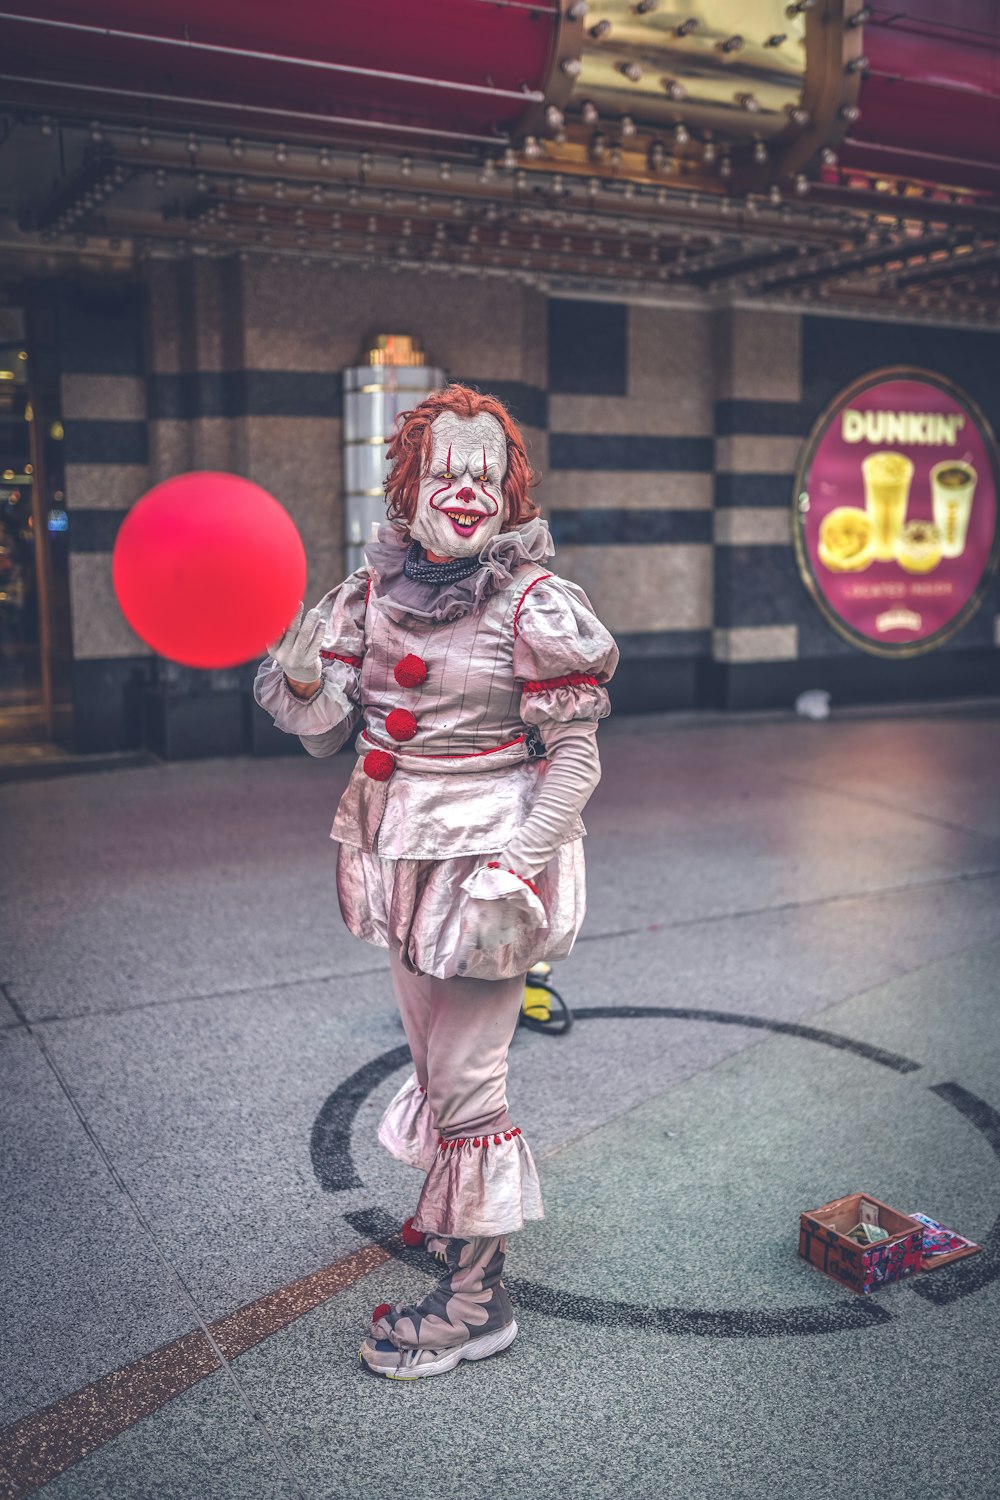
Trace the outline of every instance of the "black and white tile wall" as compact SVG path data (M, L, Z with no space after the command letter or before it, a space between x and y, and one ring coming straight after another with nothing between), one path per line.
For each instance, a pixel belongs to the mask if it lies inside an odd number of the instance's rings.
M542 481L537 493L557 542L556 568L580 582L621 643L623 660L613 694L618 711L649 711L700 706L788 706L803 687L827 687L842 702L996 691L1000 583L971 622L941 650L906 662L884 662L853 649L823 622L798 576L791 543L793 476L805 436L824 404L855 376L879 365L911 362L942 370L970 391L993 420L1000 416L1000 376L990 336L972 331L815 317L738 307L725 311L548 298L536 290L498 282L243 262L152 263L142 285L57 286L71 545L76 743L82 750L150 743L168 756L290 749L296 744L271 733L248 697L251 669L209 675L186 672L154 659L121 618L111 587L111 551L122 516L149 485L188 468L221 468L253 478L286 504L301 531L309 560L308 598L317 598L342 576L341 370L356 362L369 334L399 329L420 338L431 362L505 400L523 427Z

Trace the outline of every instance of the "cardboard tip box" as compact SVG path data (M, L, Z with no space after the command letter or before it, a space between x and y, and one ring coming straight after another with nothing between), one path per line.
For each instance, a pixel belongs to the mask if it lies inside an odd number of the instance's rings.
M856 1192L800 1216L799 1255L857 1294L867 1294L881 1286L903 1279L921 1269L923 1248L923 1226L917 1221L881 1202L868 1193ZM847 1232L860 1222L876 1224L888 1231L888 1238L870 1245L863 1245L848 1237Z

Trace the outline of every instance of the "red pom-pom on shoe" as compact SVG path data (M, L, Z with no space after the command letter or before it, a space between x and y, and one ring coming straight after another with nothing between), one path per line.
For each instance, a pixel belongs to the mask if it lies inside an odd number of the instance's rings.
M425 1241L425 1236L423 1232L416 1230L413 1226L413 1218L411 1217L404 1222L401 1231L401 1236L405 1245L412 1247L422 1247Z
M395 708L386 716L385 727L387 732L395 741L407 741L413 738L417 732L417 719L409 710L402 708Z
M368 777L377 781L387 781L394 772L396 762L391 753L381 750L372 750L366 754L363 763L363 770Z
M381 1318L391 1312L391 1308L390 1304L383 1302L378 1305L374 1310L372 1316L372 1323L376 1322Z
M427 679L428 671L426 663L420 657L413 654L407 654L394 667L393 674L398 684L405 688L413 688L421 686Z

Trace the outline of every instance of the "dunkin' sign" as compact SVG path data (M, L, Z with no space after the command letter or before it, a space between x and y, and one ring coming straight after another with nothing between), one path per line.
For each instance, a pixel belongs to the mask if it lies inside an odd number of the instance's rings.
M887 656L911 655L934 648L956 631L975 612L998 557L996 444L984 417L968 397L943 378L920 370L887 370L872 373L841 394L824 413L812 430L798 475L794 503L796 552L804 581L830 624L860 649Z

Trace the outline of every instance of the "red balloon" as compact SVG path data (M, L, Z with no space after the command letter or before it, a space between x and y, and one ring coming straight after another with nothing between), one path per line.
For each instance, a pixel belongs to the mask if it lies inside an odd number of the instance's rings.
M264 654L267 643L276 639L291 621L305 592L306 560L302 541L289 514L277 500L251 481L223 472L199 471L176 476L154 487L132 507L118 533L113 554L113 580L118 602L131 627L158 654L177 663L200 668L229 668Z

